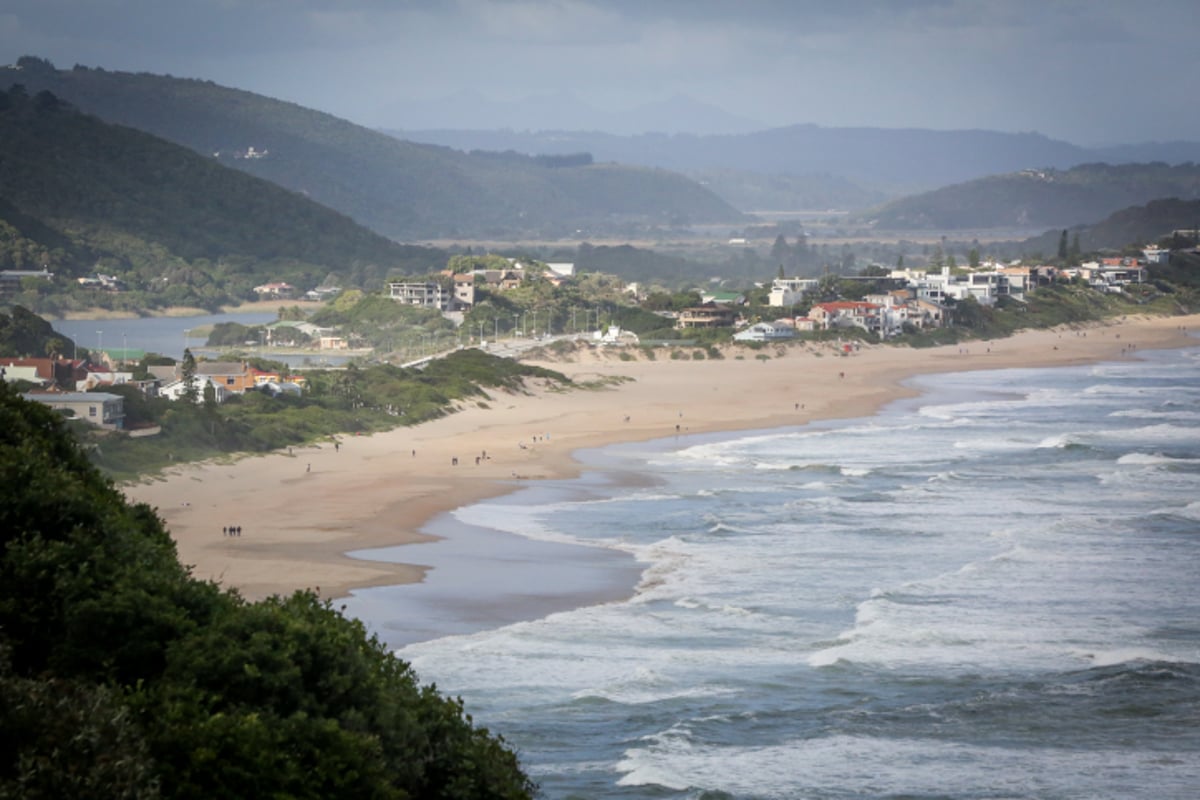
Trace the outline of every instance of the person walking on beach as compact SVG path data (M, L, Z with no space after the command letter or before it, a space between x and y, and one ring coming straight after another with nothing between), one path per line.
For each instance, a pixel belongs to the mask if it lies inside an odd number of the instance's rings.
M306 467L306 473L310 473L311 471L311 463L308 463Z
M228 527L224 526L223 525L222 532L223 536L228 536Z

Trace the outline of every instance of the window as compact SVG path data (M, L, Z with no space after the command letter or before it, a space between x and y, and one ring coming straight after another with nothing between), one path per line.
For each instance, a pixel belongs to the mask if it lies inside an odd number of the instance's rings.
M89 407L89 416L94 418L97 414L97 409L95 405Z
M236 380L232 377L230 377L226 379L226 385L233 386Z

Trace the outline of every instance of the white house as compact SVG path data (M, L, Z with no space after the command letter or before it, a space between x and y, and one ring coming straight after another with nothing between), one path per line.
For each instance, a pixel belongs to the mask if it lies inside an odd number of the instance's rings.
M405 304L436 309L442 311L449 310L454 296L453 290L448 291L438 282L388 282L389 298Z
M816 290L819 284L819 279L785 278L777 278L773 282L768 298L768 305L775 307L787 307L801 303L806 293Z
M80 419L98 427L111 430L123 429L124 423L123 396L101 392L53 392L51 393L26 393L21 396L27 400L40 403L60 411L69 412L73 418Z
M779 320L754 323L733 336L734 341L765 342L787 340L795 337L796 331L794 327Z
M204 401L205 386L210 385L214 388L216 403L222 403L233 393L220 383L208 377L197 376L194 380L196 391L196 402L200 403ZM181 399L186 394L186 385L184 380L175 380L160 387L158 394L173 401Z

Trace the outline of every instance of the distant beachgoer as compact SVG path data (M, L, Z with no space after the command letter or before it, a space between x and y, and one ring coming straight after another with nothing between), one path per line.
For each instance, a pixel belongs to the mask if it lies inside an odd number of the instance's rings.
M308 463L306 467L306 472L311 472L311 463Z
M335 452L338 452L340 449L340 442L335 442Z
M412 457L414 457L415 459L416 452L414 448L411 452Z
M228 528L223 526L222 530L223 536L227 536L228 534Z
M239 538L240 537L242 533L242 528L241 526L237 526L236 530L236 534Z

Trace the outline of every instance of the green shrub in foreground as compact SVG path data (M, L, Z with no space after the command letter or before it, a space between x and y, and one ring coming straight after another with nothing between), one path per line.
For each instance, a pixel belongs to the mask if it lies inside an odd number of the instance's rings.
M57 415L0 387L0 704L0 797L263 798L529 798L534 789L505 742L473 724L460 703L419 685L408 665L391 655L379 641L309 591L254 603L188 575L160 519L146 505L132 505L89 463Z

